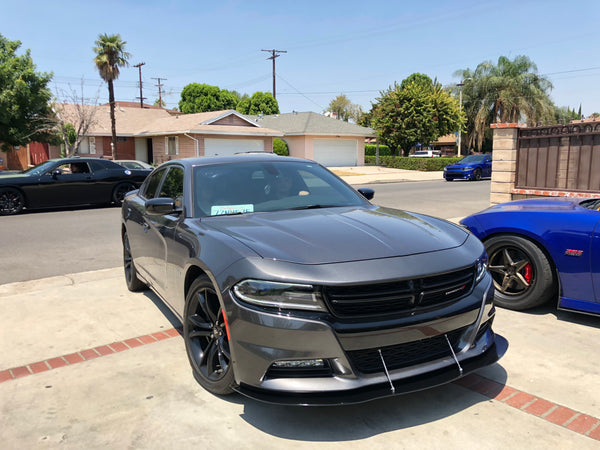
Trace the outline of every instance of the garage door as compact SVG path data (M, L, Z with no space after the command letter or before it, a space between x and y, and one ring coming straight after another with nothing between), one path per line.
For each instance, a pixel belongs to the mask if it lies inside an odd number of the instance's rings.
M340 166L357 166L357 140L331 139L314 139L313 155L313 159L323 165L331 167Z
M228 156L236 154L234 153L257 151L264 151L264 140L246 139L205 139L205 156Z

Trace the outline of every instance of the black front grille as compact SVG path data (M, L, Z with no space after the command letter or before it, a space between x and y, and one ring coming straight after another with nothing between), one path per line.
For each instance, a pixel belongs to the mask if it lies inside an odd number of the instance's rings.
M338 317L363 317L378 316L405 312L458 300L471 290L474 280L475 269L473 267L445 274L395 282L364 285L340 286L325 286L324 291L324 297L332 313Z
M382 347L381 351L388 370L393 370L431 361L453 355L444 334L438 336L391 346ZM385 371L377 348L371 348L347 352L349 360L358 371L364 373L373 373ZM448 338L455 352L459 351L458 341L466 328L463 328L447 333Z

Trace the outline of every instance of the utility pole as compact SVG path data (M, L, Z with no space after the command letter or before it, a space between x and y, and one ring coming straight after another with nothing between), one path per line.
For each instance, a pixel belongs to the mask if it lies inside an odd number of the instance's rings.
M132 66L139 69L139 79L140 95L139 100L140 98L140 107L143 108L143 101L145 98L143 97L142 84L142 74L141 67L146 64L143 62L142 62Z
M276 98L276 82L275 77L276 73L275 68L275 59L280 56L281 53L287 53L287 51L277 50L273 49L271 50L267 50L263 49L260 51L271 53L271 57L267 58L268 59L272 60L273 84L273 96L275 100Z
M162 109L163 106L162 99L162 93L161 89L162 87L161 80L165 81L168 79L162 78L151 78L157 80L158 93L159 97L159 105Z

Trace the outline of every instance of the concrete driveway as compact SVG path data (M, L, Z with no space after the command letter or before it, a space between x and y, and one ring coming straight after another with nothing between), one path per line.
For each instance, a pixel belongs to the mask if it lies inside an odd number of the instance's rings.
M509 351L499 363L456 383L413 394L351 406L307 408L266 405L237 395L220 398L205 392L193 379L178 328L179 322L152 292L130 293L126 288L120 268L0 285L0 335L3 349L0 353L0 448L183 448L197 446L204 448L347 448L415 448L448 449L469 448L600 449L600 367L596 362L600 348L600 318L556 312L550 306L527 314L498 310L494 329L510 341Z

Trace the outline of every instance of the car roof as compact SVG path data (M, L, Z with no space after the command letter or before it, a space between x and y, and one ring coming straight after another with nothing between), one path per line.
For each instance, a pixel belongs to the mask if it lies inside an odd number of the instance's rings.
M188 167L213 165L216 164L224 164L250 162L268 162L272 163L301 162L314 164L318 164L317 162L310 160L285 156L280 156L265 152L265 155L261 155L256 153L249 154L247 153L243 153L230 156L212 156L193 158L187 158L172 160L163 164L169 164L178 163Z

